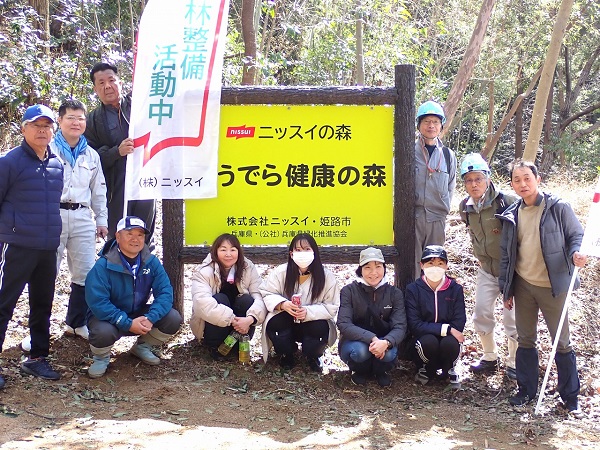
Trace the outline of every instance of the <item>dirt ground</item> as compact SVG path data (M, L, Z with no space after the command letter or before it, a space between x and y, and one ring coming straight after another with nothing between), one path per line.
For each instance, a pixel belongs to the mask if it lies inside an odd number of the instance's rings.
M326 350L324 374L312 374L304 363L284 373L273 359L264 365L255 336L252 365L243 366L233 357L217 364L194 339L187 323L163 351L161 366L149 367L127 353L135 338L124 338L115 347L107 376L91 381L85 372L91 361L87 341L64 336L62 329L68 295L68 277L63 263L58 282L51 328L53 365L62 373L62 379L54 383L19 374L20 340L26 335L27 315L26 294L19 303L9 329L0 363L8 385L0 393L0 449L145 449L168 448L195 449L233 448L240 449L434 449L515 449L523 448L558 449L581 449L600 448L600 396L598 343L600 263L593 261L582 273L583 286L572 299L571 322L582 386L580 404L585 416L579 420L564 413L555 394L556 374L553 369L540 416L533 413L534 405L514 409L506 401L516 385L505 377L503 369L489 376L475 376L468 372L468 365L477 359L478 343L468 322L463 356L458 368L463 380L461 390L451 390L443 383L423 387L414 381L413 363L403 362L392 373L393 386L382 390L372 379L365 388L353 385L335 347ZM452 273L464 282L469 316L472 311L475 267L464 228L451 219L448 236ZM550 344L544 325L540 329L540 381L544 373ZM353 266L330 266L342 286L353 280ZM189 270L186 280L186 318L191 317ZM271 268L259 265L263 275Z

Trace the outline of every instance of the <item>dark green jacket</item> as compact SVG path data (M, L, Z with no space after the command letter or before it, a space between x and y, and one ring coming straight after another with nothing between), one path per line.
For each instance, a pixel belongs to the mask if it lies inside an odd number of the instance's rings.
M473 205L467 205L468 197L462 200L460 204L459 211L462 219L467 225L471 239L474 254L479 261L483 270L497 278L500 273L500 266L501 252L500 245L502 233L502 221L494 215L501 213L510 205L519 199L516 195L508 194L501 191L497 191L491 180L490 185L485 195L483 206L479 213L474 209Z

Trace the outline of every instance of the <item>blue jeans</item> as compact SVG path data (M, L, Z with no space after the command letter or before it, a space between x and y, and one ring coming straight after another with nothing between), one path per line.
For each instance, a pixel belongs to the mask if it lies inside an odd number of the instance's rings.
M367 343L360 341L345 341L340 348L340 358L347 364L351 365L351 363L364 363L372 358L385 363L393 362L397 356L397 347L395 346L386 351L384 358L380 360L374 357L374 356L369 350L369 346Z

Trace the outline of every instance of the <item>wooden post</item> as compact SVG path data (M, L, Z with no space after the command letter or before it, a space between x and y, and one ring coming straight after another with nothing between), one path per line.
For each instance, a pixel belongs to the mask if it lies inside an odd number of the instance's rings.
M163 254L163 264L169 278L173 287L174 299L174 307L181 315L184 319L184 265L180 258L184 244L184 231L183 200L162 200L162 219L163 223L162 232Z
M394 243L399 256L395 262L395 285L403 290L410 282L414 281L415 233L415 218L414 214L415 206L415 159L414 148L415 126L415 68L411 65L397 65L395 69L395 86L397 90L397 100L395 106L394 134L395 148L395 157L394 217L393 221L394 235Z

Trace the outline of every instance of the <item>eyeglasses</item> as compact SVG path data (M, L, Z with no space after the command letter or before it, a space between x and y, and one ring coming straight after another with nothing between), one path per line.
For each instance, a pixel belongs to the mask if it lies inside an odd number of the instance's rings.
M53 124L44 124L31 123L27 124L30 125L35 128L39 131L41 130L46 131L53 130L54 126Z
M63 119L67 121L73 122L77 121L78 122L85 122L86 120L86 118L85 117L69 116L65 116Z
M478 177L470 179L465 179L464 182L466 185L471 184L476 184L478 185L482 183L485 179L486 178L481 177Z
M441 125L441 121L437 120L424 120L421 122L428 126L432 125L435 126L439 126Z

